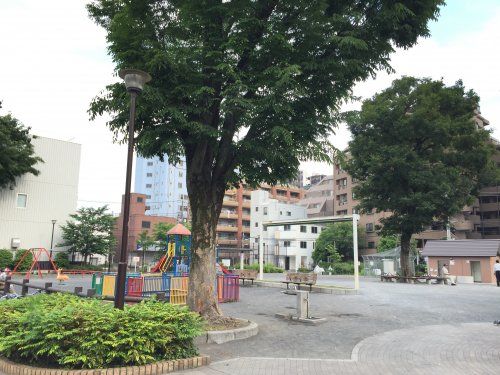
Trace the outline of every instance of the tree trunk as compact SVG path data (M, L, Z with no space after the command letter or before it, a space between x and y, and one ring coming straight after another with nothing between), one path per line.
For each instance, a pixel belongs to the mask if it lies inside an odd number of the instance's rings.
M410 251L411 253L411 239L412 233L403 233L401 236L401 252L400 256L401 270L401 276L406 277L413 276L411 264Z
M222 205L225 188L215 188L209 184L193 182L194 179L188 179L188 187L192 213L192 227L191 258L189 282L189 289L187 303L191 310L199 313L204 317L209 320L215 319L221 315L218 305L217 295L216 262L216 227Z

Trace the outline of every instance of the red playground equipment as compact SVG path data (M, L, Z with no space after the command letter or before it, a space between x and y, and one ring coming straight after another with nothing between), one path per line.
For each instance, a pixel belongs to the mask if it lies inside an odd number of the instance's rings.
M58 272L57 268L51 257L49 252L44 248L31 248L25 252L13 269L12 272L14 274L27 256L27 255L31 253L33 257L33 260L28 271L26 273L26 278L29 279L32 272L36 269L38 272L38 277L43 278L40 266L39 261L42 254L46 254L51 266L55 272Z

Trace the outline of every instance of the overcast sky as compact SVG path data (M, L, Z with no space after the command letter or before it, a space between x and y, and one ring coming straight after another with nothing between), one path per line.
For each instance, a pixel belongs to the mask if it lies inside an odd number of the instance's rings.
M113 74L113 64L106 51L105 33L88 18L85 8L86 0L0 0L0 35L2 55L0 59L0 100L4 102L0 114L10 112L38 135L76 142L82 144L82 156L80 169L79 206L108 203L113 210L118 210L120 198L124 190L124 175L126 160L126 147L112 143L112 136L105 126L105 117L90 122L87 112L89 101L108 84L116 79ZM355 86L355 95L367 98L388 86L392 80L403 75L443 78L448 85L461 78L468 89L473 88L481 97L481 109L483 116L490 120L494 136L500 139L500 50L497 45L500 38L500 0L448 0L449 5L442 9L440 19L431 24L432 37L418 41L418 45L408 51L397 51L392 57L392 65L397 73L390 75L381 73L375 78ZM332 174L331 166L314 163L304 163L305 176L314 172ZM342 126L332 138L334 145L343 149L347 144L350 135ZM351 103L350 108L360 106Z

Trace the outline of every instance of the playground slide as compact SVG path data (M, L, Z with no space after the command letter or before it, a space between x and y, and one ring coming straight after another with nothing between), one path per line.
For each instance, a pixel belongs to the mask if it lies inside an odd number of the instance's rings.
M218 265L223 273L226 274L232 274L225 266L219 263L218 264Z
M151 272L155 273L160 271L166 259L166 255L163 255L159 261L151 270Z

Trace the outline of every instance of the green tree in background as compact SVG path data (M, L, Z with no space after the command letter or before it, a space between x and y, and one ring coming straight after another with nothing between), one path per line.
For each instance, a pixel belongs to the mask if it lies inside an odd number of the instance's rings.
M6 249L0 249L0 270L2 270L7 267L11 267L12 266L13 258L13 254L10 250Z
M154 226L153 231L153 238L155 242L156 240L157 249L162 251L166 251L166 249L167 233L176 225L172 223L158 223Z
M54 261L58 269L66 269L68 268L70 264L69 257L67 252L57 252L55 256L55 257Z
M480 98L472 91L466 91L461 81L452 86L447 86L441 81L405 77L394 81L390 87L363 103L361 111L350 112L346 117L353 138L349 145L350 158L346 164L346 170L359 182L354 191L359 200L362 212L369 212L374 209L379 212L386 210L392 212L391 216L381 219L381 235L398 235L400 239L402 276L408 276L411 272L409 256L412 235L421 232L435 220L445 221L473 200L486 176L490 176L493 165L490 158L493 151L487 130L476 128L474 117Z
M88 5L89 14L107 33L108 48L117 68L137 68L149 72L153 78L138 101L136 138L138 153L147 157L167 155L174 163L183 154L186 159L187 185L192 215L192 254L189 283L188 306L208 318L216 318L220 315L215 290L216 227L226 188L237 186L243 181L252 186L288 180L295 176L301 160L330 161L333 149L328 138L337 124L339 103L349 97L354 84L373 75L380 69L390 70L389 57L396 47L408 48L415 44L419 36L428 36L427 22L436 18L442 0L403 0L398 2L373 0L256 0L224 1L145 0L141 1L95 0ZM129 115L127 95L123 83L108 85L106 92L91 103L90 113L93 117L107 113L112 115L108 124L119 141L126 135Z
M65 225L61 226L63 234L63 243L57 246L69 246L68 251L73 254L78 253L84 258L84 264L87 264L88 257L94 254L106 255L114 248L116 241L113 235L113 231L115 224L115 219L111 214L107 213L107 205L99 208L80 208L76 214L70 215L72 221L67 221Z
M353 260L353 232L352 223L348 222L342 222L329 225L322 230L320 235L317 240L315 246L312 256L315 263L322 261L327 261L329 256L334 256L332 250L336 251L346 260ZM365 232L364 228L358 227L358 243L360 246L365 243Z
M142 248L142 267L144 271L145 265L145 256L146 252L148 249L156 244L154 237L150 236L149 235L147 231L144 231L139 234L137 242L137 246L141 248Z
M13 270L16 266L18 266L16 271L25 271L29 270L33 262L33 254L27 249L22 249L16 251L12 267ZM26 253L26 255L23 260L23 256L25 255Z
M30 140L36 137L28 135L30 128L26 128L16 119L9 114L0 117L0 189L7 187L15 187L17 178L27 173L30 173L36 176L40 172L35 168L35 164L44 162L41 158L35 155L34 147ZM2 107L0 101L0 108Z
M397 235L389 235L387 236L382 236L379 241L377 245L377 252L383 252L394 249L395 248L399 246L399 239Z

